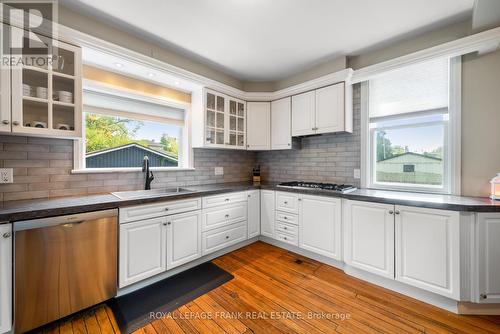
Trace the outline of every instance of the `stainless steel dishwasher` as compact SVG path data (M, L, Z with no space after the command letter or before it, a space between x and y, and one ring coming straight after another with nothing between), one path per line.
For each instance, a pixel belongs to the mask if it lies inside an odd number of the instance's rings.
M43 325L99 303L115 296L117 289L117 210L106 210L66 216L14 222L15 243L14 318L14 333L22 333Z

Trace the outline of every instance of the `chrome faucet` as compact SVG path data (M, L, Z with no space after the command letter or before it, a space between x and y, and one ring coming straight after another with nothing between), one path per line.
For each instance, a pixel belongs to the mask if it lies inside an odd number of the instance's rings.
M145 190L150 190L151 188L151 183L154 179L153 171L152 173L149 169L149 160L148 156L144 156L143 161L142 172L144 172L145 184Z

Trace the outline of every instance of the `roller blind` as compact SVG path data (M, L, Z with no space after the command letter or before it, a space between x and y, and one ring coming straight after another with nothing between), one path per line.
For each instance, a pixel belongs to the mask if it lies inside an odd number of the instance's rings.
M369 114L370 118L375 118L423 111L438 110L447 112L449 97L448 99L449 64L449 60L445 58L416 64L408 66L388 72L369 80Z

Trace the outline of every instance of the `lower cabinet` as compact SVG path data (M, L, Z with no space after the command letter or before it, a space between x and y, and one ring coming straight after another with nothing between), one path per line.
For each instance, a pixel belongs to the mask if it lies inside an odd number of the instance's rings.
M477 296L473 296L474 301L482 303L500 303L500 213L478 213L476 224L476 249L477 253L475 256L477 263Z
M344 210L344 261L349 265L387 278L394 279L394 205L345 200L343 208Z
M248 228L248 237L249 239L260 235L260 190L252 190L248 191L247 190L248 206L247 216Z
M334 259L341 260L341 203L341 199L337 198L314 196L302 195L299 198L299 247Z
M247 239L247 230L246 221L242 221L242 222L220 228L203 233L202 244L202 251L203 255L207 255L214 252L227 247L238 243Z
M0 227L0 333L10 332L12 325L12 238L12 228L11 224L2 224Z
M403 206L395 206L395 265L396 269L395 280L458 300L460 296L460 216L459 212Z
M261 190L261 222L260 220L261 228L261 235L269 237L274 238L275 232L275 192L271 190Z
M119 287L121 288L166 271L167 267L167 238L166 234L167 222L167 217L160 217L135 222L125 223L120 225L119 246Z
M120 224L119 267L119 287L122 288L126 286L156 275L201 257L201 212L198 210L185 213Z
M167 217L167 270L169 270L186 263L201 257L202 252L200 235L201 235L201 211L195 211L171 216Z

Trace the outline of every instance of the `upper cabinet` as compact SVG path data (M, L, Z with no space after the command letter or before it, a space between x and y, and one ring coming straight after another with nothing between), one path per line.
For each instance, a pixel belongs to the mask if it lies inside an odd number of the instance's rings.
M211 90L206 90L205 95L204 107L205 113L205 141L203 146L208 147L230 148L239 149L246 149L246 109L245 102Z
M271 147L271 102L248 102L247 105L248 112L247 123L248 127L247 134L247 150L269 150Z
M292 148L291 120L291 97L287 97L282 99L271 102L271 150L277 150L288 149Z
M5 130L16 133L41 136L77 138L81 136L82 129L81 98L81 48L48 38L46 42L49 47L50 54L47 62L20 63L11 69L11 94L12 98L11 119L12 128ZM14 37L23 35L22 30L18 28L12 27ZM28 45L29 41L25 40L23 45Z
M350 95L344 82L329 86L301 94L292 97L292 136L299 136L337 132L352 132L352 112L351 108L346 107L346 99L349 99Z
M2 61L0 64L0 131L5 132L11 132L11 119L10 96L10 70ZM0 33L0 45L5 45L3 38L10 35L6 33ZM9 26L2 24L2 31L6 31L9 27ZM5 52L4 47L0 48L0 52ZM1 59L4 59L4 53L0 54ZM6 53L5 56L9 56Z

